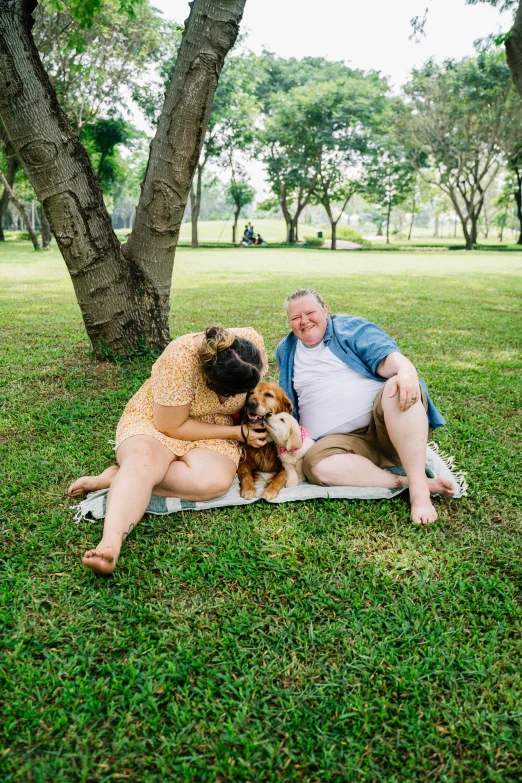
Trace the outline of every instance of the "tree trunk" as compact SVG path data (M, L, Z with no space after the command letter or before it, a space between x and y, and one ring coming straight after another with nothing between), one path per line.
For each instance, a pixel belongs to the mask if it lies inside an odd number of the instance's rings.
M478 224L481 212L484 206L484 195L481 190L481 196L477 204L470 207L469 211L471 216L471 236L473 245L477 245L478 241Z
M439 236L439 213L435 211L435 224L434 229L433 238L438 238Z
M6 178L10 188L13 188L17 171L19 166L19 162L10 143L8 142L5 148L5 153L7 157L7 169ZM0 241L5 241L5 238L3 230L3 219L9 203L10 198L8 190L5 186L0 201Z
M286 227L286 243L289 243L293 241L293 230L292 219L289 210L288 206L286 185L283 183L279 183L279 190L281 207L285 221Z
M391 203L388 208L386 223L386 244L390 244L389 233L391 214L391 208L392 210Z
M237 232L237 227L241 209L240 207L235 210L234 215L234 220L232 234L232 241L235 246L236 242Z
M220 73L226 55L236 40L245 0L197 0L193 2L150 152L133 231L123 248L111 227L111 220L104 205L102 192L86 152L60 108L31 36L31 0L0 0L0 119L48 217L54 236L68 267L89 336L97 356L127 355L144 348L159 352L169 342L169 298L175 250L192 177L197 166Z
M514 196L517 208L517 217L519 221L520 229L520 234L518 239L517 244L522 245L522 175L518 170L515 173L517 180L517 189L514 193Z
M484 225L485 227L483 231L484 237L486 239L488 238L489 232L489 225L488 214L486 209L484 209Z
M337 234L336 230L337 228L337 221L335 221L333 215L329 195L326 188L324 186L321 201L326 212L331 228L331 243L330 250L336 250L336 246Z
M522 0L517 9L513 26L510 32L509 38L507 39L505 44L507 60L512 75L512 79L519 94L522 96Z
M198 238L198 223L201 206L202 188L202 177L203 165L198 163L195 177L194 177L190 191L191 211L191 245L194 249L199 247Z
M409 229L408 237L408 241L411 241L413 225L414 224L415 212L415 192L413 193L412 208L412 214Z
M43 207L44 206L40 206L40 225L42 240L42 246L44 250L48 250L50 246L52 236L51 232L51 228Z
M195 183L193 181L190 191L191 219L191 247L198 248L198 218L196 212L196 195L194 191L194 187Z
M9 196L10 201L15 205L24 221L35 250L40 250L40 245L32 225L31 220L22 202L17 197L4 175L0 171L0 181L3 185Z
M337 224L335 221L331 221L331 250L336 250L337 232Z

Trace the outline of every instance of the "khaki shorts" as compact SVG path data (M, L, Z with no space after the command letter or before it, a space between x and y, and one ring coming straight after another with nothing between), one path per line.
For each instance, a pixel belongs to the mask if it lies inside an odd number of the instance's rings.
M303 472L309 482L318 485L323 485L312 472L315 465L327 457L337 454L354 454L365 457L378 467L383 468L400 465L400 459L389 437L385 423L382 405L382 397L385 385L375 397L371 420L366 428L359 429L347 434L332 434L319 439L306 453L303 464ZM426 411L429 403L424 392L421 387L422 403Z

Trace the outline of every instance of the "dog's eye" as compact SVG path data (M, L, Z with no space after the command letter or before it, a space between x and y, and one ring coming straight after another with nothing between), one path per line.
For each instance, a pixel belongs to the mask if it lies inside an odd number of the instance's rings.
M274 399L274 394L273 394L270 392L266 392L265 395L265 397L268 397Z

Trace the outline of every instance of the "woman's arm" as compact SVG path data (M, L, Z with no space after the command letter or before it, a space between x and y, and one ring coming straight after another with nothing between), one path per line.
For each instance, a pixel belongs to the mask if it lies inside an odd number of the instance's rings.
M240 425L218 425L202 422L189 417L190 405L174 406L165 406L154 403L154 424L157 430L169 437L187 441L194 441L210 439L233 439L241 442L244 440ZM259 432L244 425L244 433L248 433L247 442L250 446L259 447L266 444L266 431Z
M392 352L381 361L377 369L377 374L385 379L394 378L394 383L390 387L391 393L389 394L390 398L399 394L400 411L407 411L420 397L420 390L418 378L416 370L413 364L403 355L397 352Z

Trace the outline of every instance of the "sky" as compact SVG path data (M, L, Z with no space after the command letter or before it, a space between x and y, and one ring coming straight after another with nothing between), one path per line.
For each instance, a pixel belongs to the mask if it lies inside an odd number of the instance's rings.
M259 54L264 47L283 57L301 58L307 56L324 57L331 60L342 60L353 68L379 71L388 77L395 90L405 83L412 68L420 66L432 56L441 61L448 58L458 59L475 53L474 42L489 35L508 31L512 23L512 14L502 13L488 5L467 6L464 0L247 0L240 30L247 35L244 46ZM163 12L164 16L183 25L189 13L188 0L151 0L151 4ZM256 188L258 201L267 197L264 169L259 162L251 160L248 165L251 184ZM409 40L412 33L411 18L423 15L427 7L426 35L416 40Z
M322 56L332 60L343 60L352 67L367 70L377 70L390 77L396 88L406 80L411 69L419 66L432 56L439 60L462 57L474 54L473 42L490 34L508 30L511 25L511 13L502 13L488 5L466 6L464 0L247 0L241 28L243 33L248 33L245 46L259 54L263 46L284 57ZM161 10L166 17L181 23L188 17L189 9L187 0L152 0L152 5ZM410 20L415 16L423 14L427 6L429 10L425 36L417 42L408 39L412 31Z

